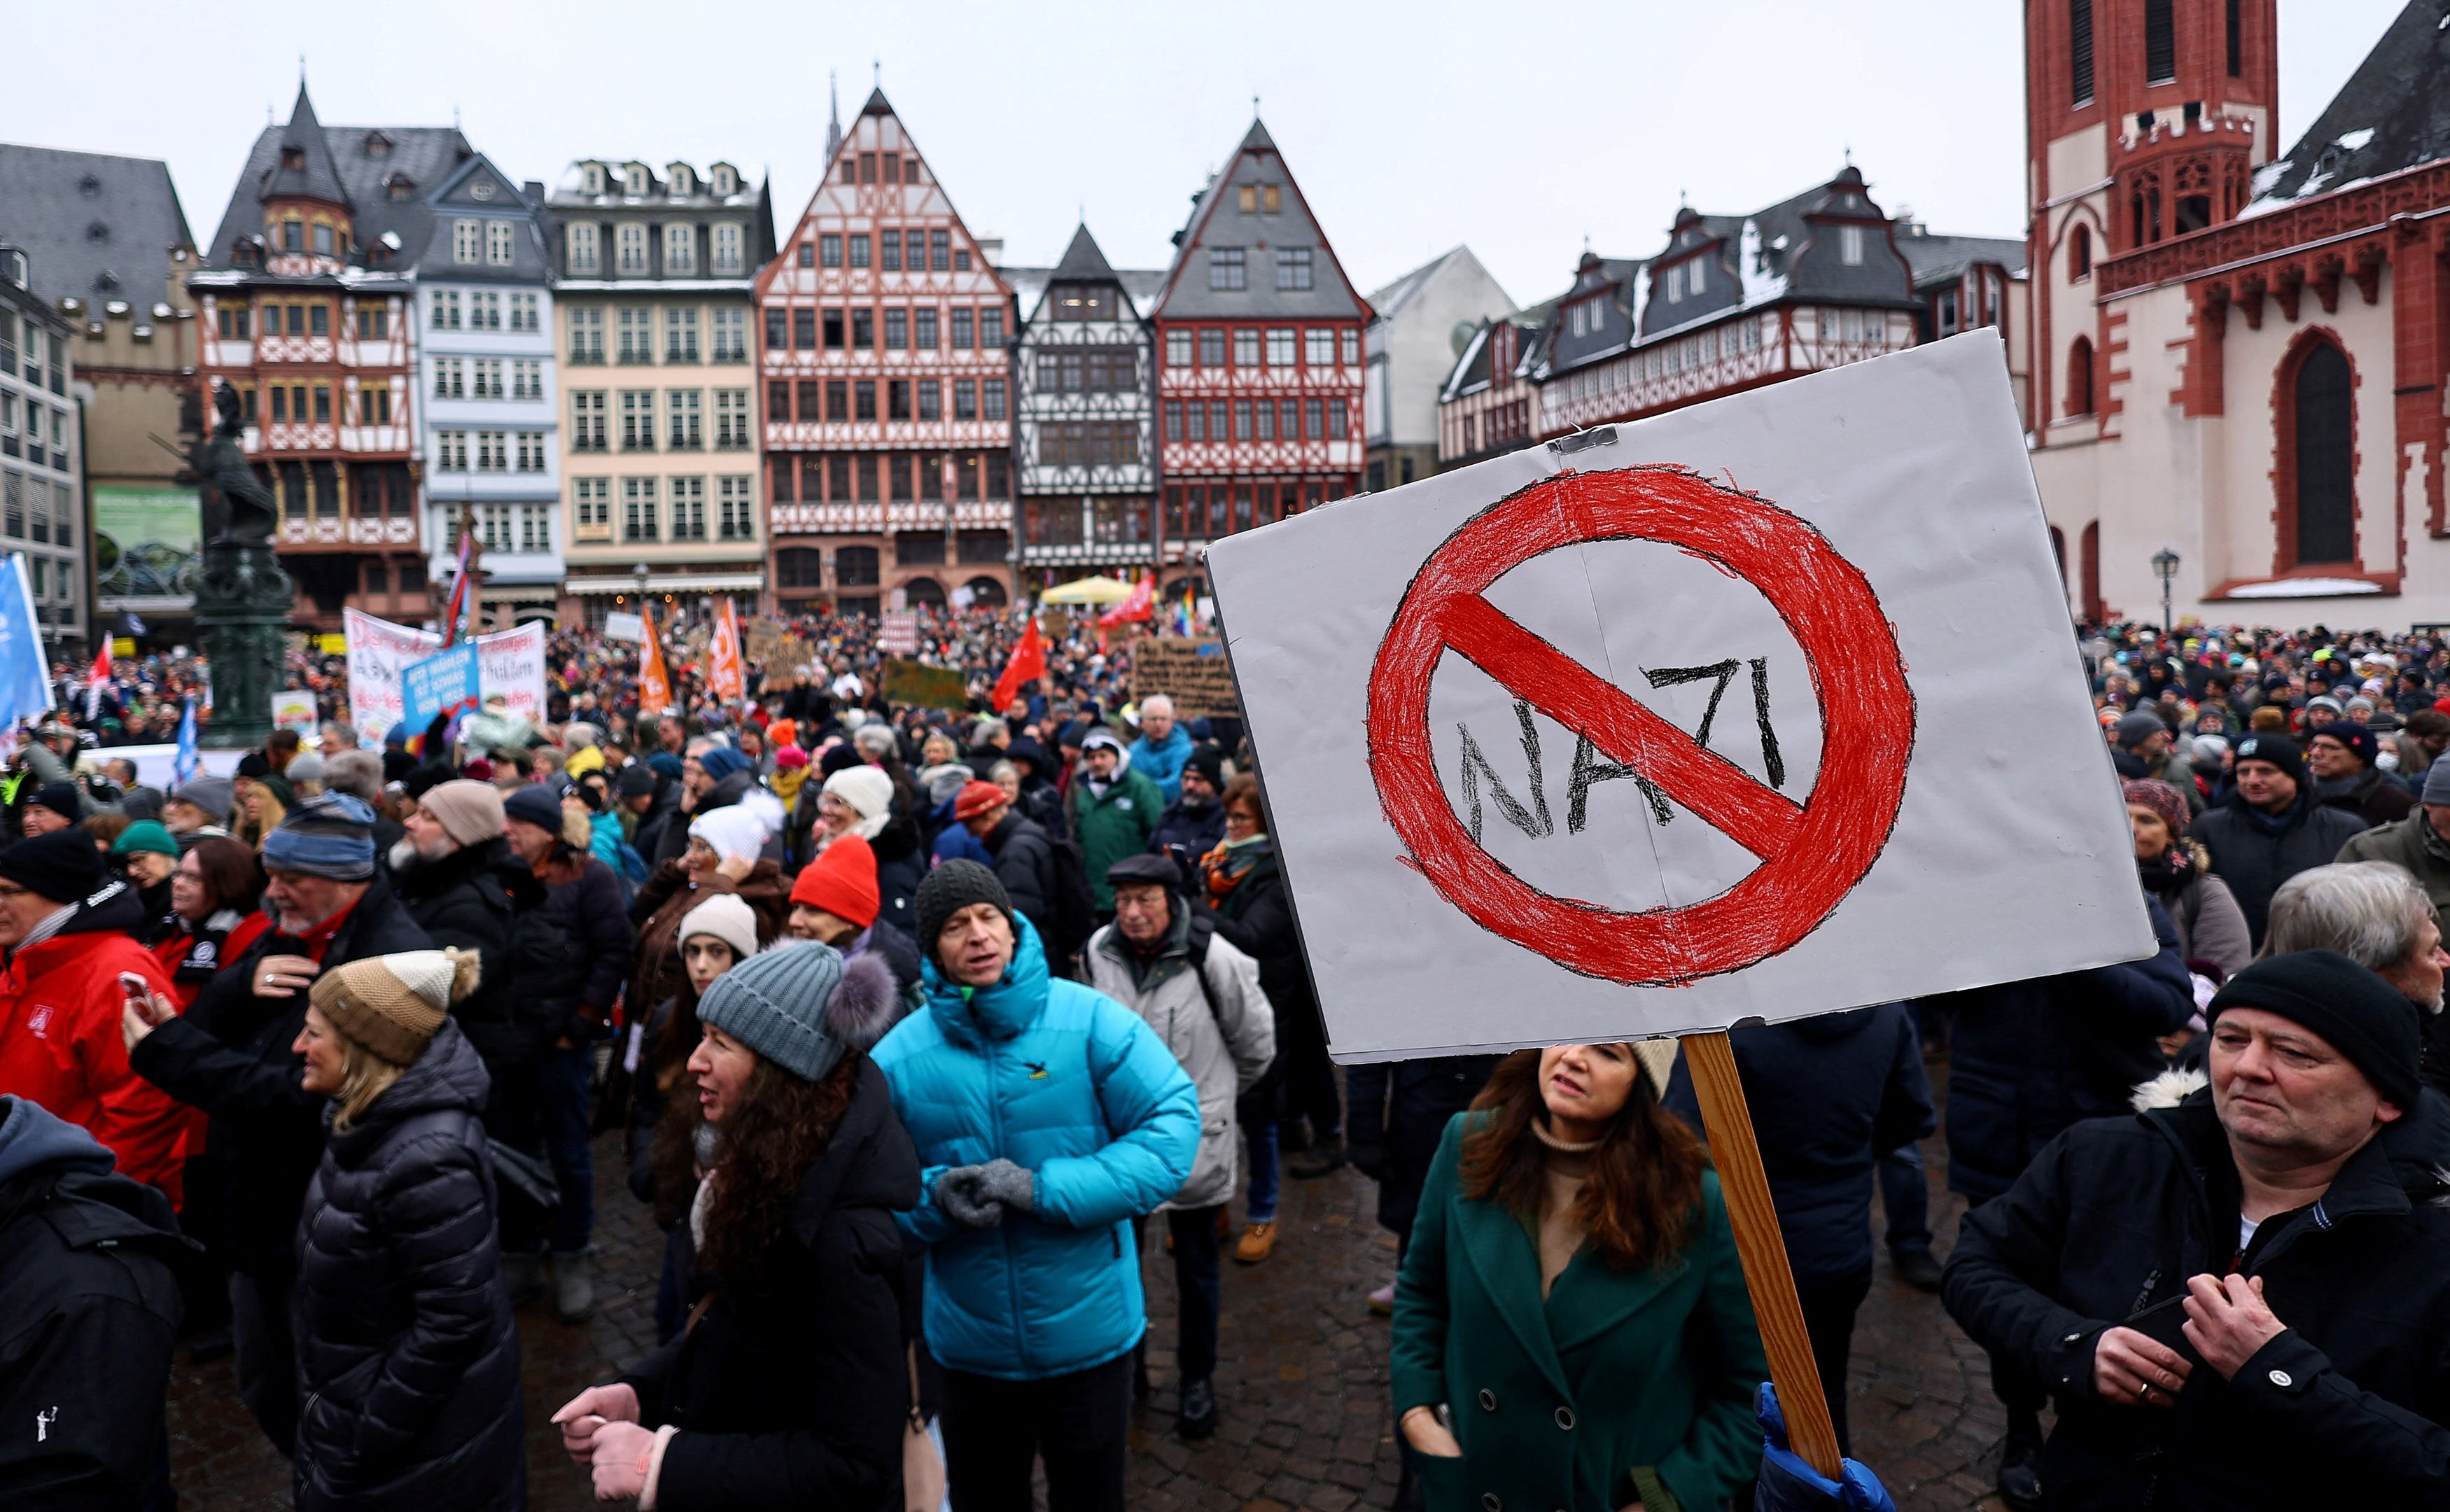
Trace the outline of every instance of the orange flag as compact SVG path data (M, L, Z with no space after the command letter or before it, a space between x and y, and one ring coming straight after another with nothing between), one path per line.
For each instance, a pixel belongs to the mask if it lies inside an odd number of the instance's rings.
M1026 682L1045 679L1047 675L1044 647L1037 618L1033 615L1029 620L1023 634L993 691L992 702L994 710L1000 714L1008 707L1021 687Z
M652 721L673 707L671 684L658 632L650 609L642 603L640 610L645 636L641 656L640 687L640 718Z
M741 638L732 601L726 597L717 615L709 645L710 685L718 697L727 702L736 702L746 698L746 677Z

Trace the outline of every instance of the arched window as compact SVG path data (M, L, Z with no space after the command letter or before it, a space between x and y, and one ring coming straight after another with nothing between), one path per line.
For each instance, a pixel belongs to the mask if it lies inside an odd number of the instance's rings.
M907 602L914 606L924 606L943 609L946 602L946 595L942 584L932 577L921 576L909 580L903 585Z
M2094 414L2094 366L2093 348L2089 337L2078 336L2071 344L2068 357L2066 415L2069 418Z
M2100 527L2098 520L2086 524L2080 535L2079 585L2082 597L2081 612L2086 619L2098 623L2107 619L2107 608L2102 599L2100 582Z
M2051 525L2048 529L2053 555L2064 591L2068 585L2067 547L2063 531L2057 525Z
M2307 345L2293 377L2293 402L2287 414L2293 422L2295 556L2298 563L2350 563L2356 560L2352 392L2351 371L2345 355L2331 340L2318 339Z
M2091 271L2092 256L2091 238L2089 226L2081 223L2074 227L2070 238L2068 255L2068 275L2071 281L2081 281L2089 279Z
M972 607L982 609L1001 609L1006 605L1006 591L1001 582L993 577L982 575L971 579L964 586L970 591Z

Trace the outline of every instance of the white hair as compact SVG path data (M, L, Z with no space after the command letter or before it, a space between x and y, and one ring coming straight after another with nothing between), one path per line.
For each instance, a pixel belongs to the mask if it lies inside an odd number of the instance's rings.
M1169 717L1174 716L1175 707L1169 695L1157 692L1141 701L1138 708L1143 716L1151 713L1160 713Z

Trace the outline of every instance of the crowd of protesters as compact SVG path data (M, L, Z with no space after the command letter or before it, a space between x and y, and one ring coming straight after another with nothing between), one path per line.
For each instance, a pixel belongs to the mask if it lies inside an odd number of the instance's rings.
M597 1498L652 1507L1121 1508L1135 1404L1167 1404L1181 1438L1213 1436L1231 1267L1272 1263L1283 1184L1354 1166L1372 1180L1398 1267L1356 1307L1385 1314L1404 1508L1704 1508L1781 1501L1762 1459L1764 1352L1688 1068L1669 1043L1574 1045L1335 1069L1244 730L1132 689L1127 643L1057 625L1043 677L991 707L1022 616L924 611L917 657L962 673L967 708L925 708L886 698L880 630L862 618L794 621L731 704L711 692L701 635L667 629L672 708L639 709L637 647L556 633L543 720L494 708L360 749L339 656L292 652L324 721L163 793L109 756L74 698L27 734L0 796L0 1498L11 1506L168 1506L165 1397L173 1340L234 1354L239 1394L308 1507L523 1507L532 1477L583 1473ZM2145 960L1730 1033L1826 1401L1843 1443L1853 1322L1874 1281L1876 1196L1897 1278L1933 1290L1991 1359L2008 1426L1998 1489L2013 1507L2450 1505L2450 1038L2441 1016L2450 861L2450 653L2426 638L2110 629L2080 641L2133 835L2138 892L2159 947ZM653 1289L658 1347L551 1414L573 1471L526 1463L518 1319L583 1323L605 1283ZM664 1236L652 1275L598 1274L595 1159L618 1144L623 1190ZM1946 1058L1949 1182L1974 1205L1942 1265L1918 1144L1941 1126L1926 1062ZM1162 1249L1179 1293L1174 1366L1150 1378L1141 1256ZM148 729L191 672L134 662L94 706Z

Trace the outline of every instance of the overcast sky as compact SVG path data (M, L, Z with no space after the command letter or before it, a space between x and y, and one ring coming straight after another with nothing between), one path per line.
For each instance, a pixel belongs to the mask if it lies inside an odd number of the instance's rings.
M1708 212L1747 212L1826 180L1850 147L1888 210L1909 206L1935 230L2020 236L2024 223L2021 7L2004 0L1645 0L1597 6L1545 0L1114 5L1089 1L768 6L474 0L301 9L266 0L11 6L0 140L167 159L197 240L211 237L268 106L286 119L302 53L319 113L327 125L448 125L456 110L472 142L514 178L552 181L576 157L730 162L771 176L778 233L788 233L822 168L828 70L839 70L845 113L856 112L880 64L884 87L974 234L1005 237L1008 262L1052 262L1081 213L1117 266L1163 266L1193 191L1247 129L1253 96L1351 278L1366 292L1462 242L1525 303L1563 287L1584 244L1624 257L1656 251L1682 195ZM2292 143L2378 38L2402 0L2282 0L2281 143Z

